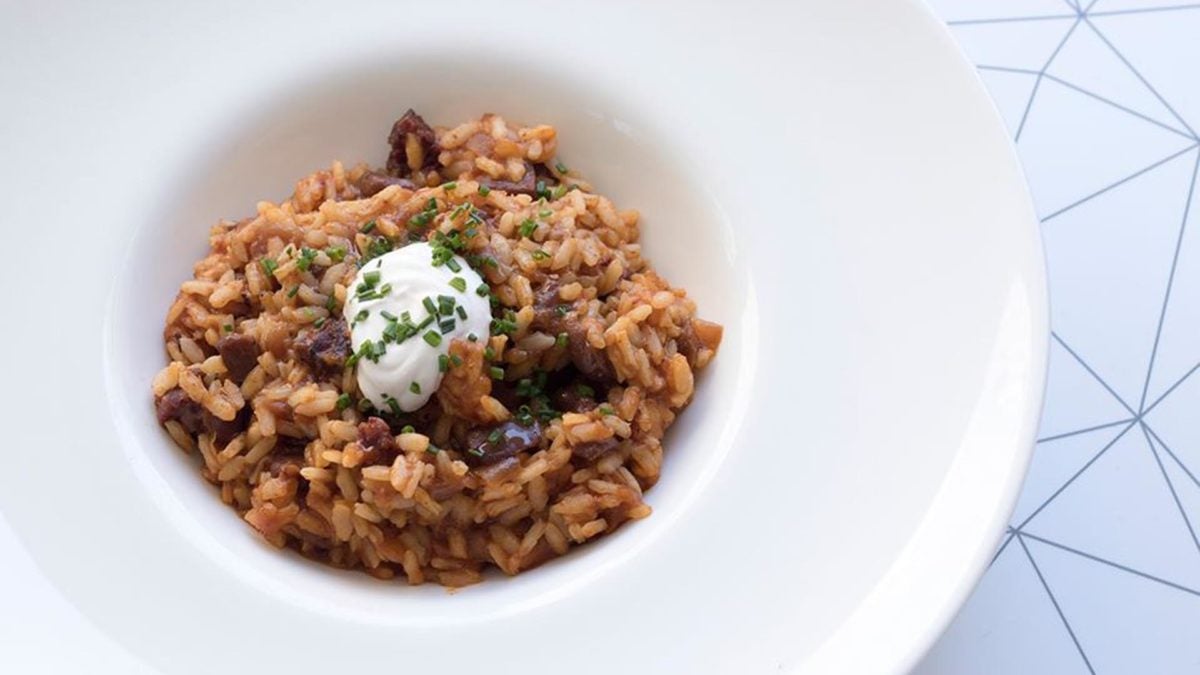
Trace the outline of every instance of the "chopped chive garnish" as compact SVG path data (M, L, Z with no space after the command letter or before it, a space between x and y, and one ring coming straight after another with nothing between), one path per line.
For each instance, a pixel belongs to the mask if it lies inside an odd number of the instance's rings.
M485 297L489 294L490 290L486 283L479 285L475 290L476 294L481 297Z
M490 187L484 184L480 184L478 189L478 193L483 196L487 196L490 192Z
M368 318L369 314L369 310L363 309L356 313L356 314L352 322L356 323L364 321Z
M298 285L289 290L286 297L290 298L295 297L297 294L299 289L299 285Z
M325 307L328 311L333 312L336 306L336 299L332 294L326 299Z
M378 237L371 240L363 254L363 263L378 258L394 249L391 243L386 237ZM380 266L382 261L377 259L376 266Z
M448 282L450 286L454 288L460 292L465 292L467 285L466 281L461 277L454 277Z
M377 225L376 220L370 220L365 223L360 227L360 231L364 233L369 233L375 229Z
M455 367L462 365L462 359L458 356L454 354L450 354L450 360L451 364Z
M487 438L487 442L494 444L500 441L503 436L503 432L499 429L495 429L490 432Z
M598 407L599 414L606 416L615 415L615 411L609 404L603 404Z
M537 180L535 187L535 197L539 199L547 199L551 196L544 180Z
M418 382L412 381L409 387L410 392L417 394L421 394L421 388Z
M391 292L392 287L388 282L379 287L378 291L379 297L385 296Z
M402 411L396 398L389 396L385 400L391 412L397 416L401 415L403 411ZM419 393L419 386L418 389L415 393ZM417 385L414 381L412 384Z
M568 172L568 169L560 160L555 162L555 169L560 173L564 174Z
M439 354L438 359L438 368L440 372L447 372L449 368L449 359L447 355L443 354Z
M494 349L490 346L486 346L484 352L484 356L485 360L492 361L495 357Z
M562 198L573 186L568 186L564 184L560 184L554 188L551 195L552 199L557 200Z
M442 339L441 335L434 331L428 331L423 336L423 338L430 346L437 347L442 343Z
M460 272L462 268L455 258L451 257L452 258L447 259L445 263L448 268L452 271L456 273Z
M424 329L434 322L435 319L433 313L424 318L420 323L416 325L414 333L420 331Z
M404 425L401 430L401 434L406 434L415 433L415 428L411 425Z
M519 233L521 237L528 238L534 233L537 227L537 223L531 219L526 219L519 225Z
M352 405L352 399L348 393L343 393L337 398L336 406L338 411L342 411L348 408Z
M492 379L499 380L503 379L504 375L504 371L503 368L493 366L489 368L489 373Z
M550 209L546 209L539 211L539 218L546 218L552 215L553 213Z
M347 252L345 247L339 246L332 246L325 249L326 253L334 263L341 262L345 257Z
M577 393L581 396L590 398L594 397L595 393L594 389L588 385L584 384L578 384L575 388Z
M447 334L453 331L456 325L456 322L454 318L449 318L439 322L439 329L442 334Z
M260 264L265 273L269 276L273 275L278 268L278 264L274 259L265 257L260 260Z
M566 316L571 310L571 305L567 304L560 304L556 306L555 310L558 316Z
M493 257L487 256L482 257L482 264L494 268L498 268L498 263Z
M363 274L363 282L369 287L373 287L378 283L381 278L381 272L377 270L373 270Z
M548 259L551 257L549 253L541 249L537 249L532 252L532 258L536 261L540 261Z
M386 310L381 310L380 313L386 320L391 321L398 321L398 317Z
M326 317L320 317L313 322L314 327L320 328L324 325L326 321Z
M447 191L452 191L457 187L457 183L453 181L442 184L442 188Z
M569 336L567 332L562 332L557 335L555 342L556 346L561 348L567 346L569 340Z
M225 324L224 323L223 328L225 332L231 332L235 329L234 328L233 324Z
M421 301L426 310L432 315L437 315L437 308L432 299L428 297L426 297Z
M483 457L486 453L480 448L472 448L467 450L467 454L477 457Z
M310 268L314 260L318 254L316 250L306 247L301 247L300 256L297 260L297 267L302 271L308 271Z
M460 319L465 321L468 317L465 310L463 306L459 305L455 309L456 314Z

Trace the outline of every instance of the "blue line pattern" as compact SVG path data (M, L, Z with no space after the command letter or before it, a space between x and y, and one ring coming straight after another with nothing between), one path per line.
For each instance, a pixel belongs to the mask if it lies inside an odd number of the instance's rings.
M1026 165L1047 244L1053 314L1051 381L1033 464L1015 517L995 552L989 573L941 641L914 671L922 675L949 673L1200 673L1200 376L1200 281L1200 231L1190 224L1200 171L1200 138L1193 125L1200 117L1200 79L1190 67L1200 52L1200 3L1157 3L1147 0L931 0L964 45L996 99ZM1073 281L1078 270L1096 284ZM1086 187L1057 193L1065 185Z

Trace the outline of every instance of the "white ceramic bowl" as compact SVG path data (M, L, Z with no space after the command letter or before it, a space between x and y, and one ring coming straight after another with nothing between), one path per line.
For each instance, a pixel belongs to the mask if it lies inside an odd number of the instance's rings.
M9 402L12 453L0 480L0 509L46 577L93 623L150 666L169 672L267 671L358 672L381 667L445 671L632 672L898 672L914 662L942 629L983 569L1015 498L1032 442L1045 368L1046 302L1036 223L1011 147L983 89L941 26L915 2L855 1L632 8L511 2L454 6L365 4L352 11L263 5L216 10L133 3L104 12L76 2L68 19L38 14L6 44L22 51L21 67L0 66L28 106L3 111L4 140L25 162L0 169L14 196L8 207L10 249L28 253L3 269L11 315L32 328L3 337L21 393ZM389 123L408 106L443 124L487 111L559 127L561 156L621 205L643 211L645 250L660 271L696 297L703 315L726 324L726 342L670 437L663 479L648 495L655 515L513 580L497 577L453 595L336 572L267 547L214 494L154 423L147 383L161 364L162 315L218 217L251 213L257 199L285 197L295 179L333 160L382 162Z

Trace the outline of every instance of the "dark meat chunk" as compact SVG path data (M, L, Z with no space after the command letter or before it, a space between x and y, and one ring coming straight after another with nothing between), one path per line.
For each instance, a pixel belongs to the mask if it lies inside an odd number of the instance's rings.
M538 288L534 295L534 317L531 324L535 329L557 334L563 315L559 310L560 305L571 305L561 299L559 293L562 283L557 277L549 277Z
M293 345L297 358L305 362L316 376L329 378L339 376L351 351L350 335L344 319L328 321L319 329L309 329L298 336Z
M169 421L178 421L190 434L198 434L204 430L203 409L199 404L191 400L181 388L174 388L167 392L155 402L157 419L161 425Z
M493 190L498 190L514 194L524 194L532 196L536 196L538 178L532 166L527 164L525 173L521 180L517 182L506 180L499 180L486 177L480 178L478 182Z
M598 441L589 442L574 446L572 450L573 455L579 457L588 462L592 462L618 446L620 442L618 438L614 437Z
M588 385L581 383L573 383L563 387L554 392L552 399L553 406L557 411L581 413L597 408L597 402L595 398L595 391Z
M561 324L562 330L568 334L568 352L572 363L586 379L594 383L605 386L617 383L616 371L603 350L592 347L587 340L587 331L584 325L575 317L569 316L564 318Z
M534 308L535 313L531 325L536 329L553 334L568 333L568 353L572 363L588 381L603 385L614 384L617 380L615 371L605 352L594 348L587 342L587 327L569 311L563 313L562 308L570 310L572 305L561 300L558 292L562 282L556 278L549 278L535 291Z
M247 375L256 367L259 354L259 348L255 339L248 335L234 333L221 338L217 344L217 349L231 378L240 385Z
M409 109L394 124L388 139L391 149L386 165L388 172L398 176L407 176L411 170L408 161L407 145L409 136L414 136L422 152L420 168L428 168L437 165L437 157L440 152L433 129L413 110Z
M390 463L399 453L399 449L388 425L384 420L378 417L369 417L357 427L359 443L364 452L363 465L383 464Z
M494 426L475 429L469 432L466 437L466 449L465 458L469 465L489 465L514 456L521 452L539 447L542 439L541 425L536 421L527 427L512 421L508 421Z
M387 415L393 430L398 433L405 426L412 426L417 432L429 435L441 416L442 409L435 397L419 409L396 416Z
M182 389L176 388L169 391L156 401L156 412L159 422L164 424L172 420L179 422L190 434L198 434L205 432L211 432L218 444L224 445L248 427L251 412L248 406L239 410L233 420L227 421L219 419L206 410L198 403L190 399Z
M249 426L251 411L249 406L245 406L238 411L233 420L227 421L218 418L207 411L204 414L204 423L208 431L213 433L215 441L220 445L225 445Z
M358 186L360 192L363 197L369 197L374 195L386 188L392 185L399 185L405 189L416 190L415 184L409 179L390 175L382 172L373 171L369 171L359 179Z

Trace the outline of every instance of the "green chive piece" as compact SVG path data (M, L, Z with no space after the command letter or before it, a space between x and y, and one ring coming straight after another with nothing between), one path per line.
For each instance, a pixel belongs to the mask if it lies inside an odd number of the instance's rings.
M442 188L447 191L453 191L457 187L457 183L453 181L442 184Z
M561 348L567 346L569 340L569 336L567 332L562 332L557 335L555 343L557 347Z
M555 168L560 174L564 174L568 172L568 169L560 160L555 162Z
M287 293L287 298L292 298L296 296L298 292L299 288L299 285L298 285L294 287Z
M336 407L338 411L342 411L348 408L352 405L352 399L348 393L342 393L338 398L336 403Z
M531 219L526 219L519 225L519 233L521 237L528 238L534 233L537 228L537 223Z
M341 262L345 258L347 251L345 247L339 246L332 246L325 249L326 253L334 263Z
M494 444L500 441L503 436L503 432L499 429L495 429L488 434L487 441L490 443Z
M414 381L410 383L409 390L414 394L421 394L421 388L418 382Z
M455 308L456 313L460 319L465 321L468 317L464 307L460 305Z
M401 415L403 411L400 407L398 401L393 397L389 396L386 398L386 402L390 410L393 414L397 416ZM414 393L419 393L419 389ZM415 381L412 385L416 385Z
M401 434L408 434L415 433L415 428L411 425L404 425L401 430Z
M423 335L423 339L432 347L438 347L442 341L441 335L434 331L428 331Z
M234 328L233 324L225 324L224 323L223 328L225 332L233 332Z
M536 261L541 261L549 259L551 257L549 253L541 249L537 249L532 252L531 257Z
M456 322L454 318L449 318L438 323L440 332L444 335L449 333L453 331L456 325Z
M504 377L504 371L502 368L493 366L489 369L489 373L492 379L498 380L502 380Z
M450 359L451 364L455 367L462 365L462 359L457 355L451 353Z
M318 329L322 327L326 322L326 317L320 317L313 322L314 327L318 328Z
M476 294L481 297L485 297L489 294L490 290L486 283L479 285L475 290Z
M363 274L363 283L369 287L373 287L381 280L381 272L377 270L373 270Z
M260 260L260 264L265 273L269 276L273 276L278 267L278 263L273 259L264 257Z
M478 189L478 193L482 196L487 196L490 192L490 187L484 184L480 184Z
M484 358L489 361L494 360L495 354L493 348L489 346L487 346L484 351Z
M365 223L360 227L360 231L364 233L369 233L375 229L377 225L376 220L370 220Z
M600 414L606 416L615 415L615 411L609 404L603 404L598 407Z
M474 333L470 333L467 338L469 342L475 342L478 340L478 336Z
M422 301L423 305L430 315L437 315L437 308L432 299L426 296Z
M439 354L438 359L438 368L440 372L447 372L449 368L449 359L447 355L443 354Z

